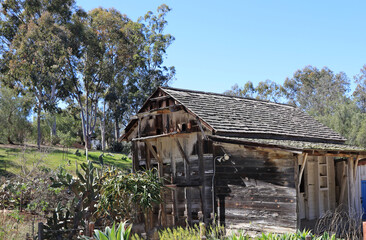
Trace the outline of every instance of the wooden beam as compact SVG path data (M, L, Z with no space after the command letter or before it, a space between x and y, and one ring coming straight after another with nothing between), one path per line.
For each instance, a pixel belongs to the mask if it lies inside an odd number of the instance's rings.
M301 183L302 177L305 167L305 166L307 162L308 153L304 153L306 154L304 155L302 164L299 174L298 186L297 187L299 190Z
M170 132L172 133L162 134L156 135L144 137L136 138L134 138L130 141L143 141L151 139L154 139L162 137L166 137L178 134L178 133L179 132ZM179 133L179 134L183 134L184 133Z
M151 160L150 156L150 152L149 147L148 147L146 142L145 141L145 145L146 161L146 170L150 170Z
M205 168L204 153L203 140L199 133L197 133L197 150L199 163L200 181L201 185L200 190L200 195L201 199L202 209L203 220L205 224L208 224L207 212L206 208L205 195L205 188L206 184L205 175Z
M140 117L145 117L149 116L160 115L165 113L176 112L183 109L183 105L179 104L177 104L173 105L159 108L152 109L148 111L139 113L135 116L132 116L131 119L137 119Z
M354 167L354 161L352 157L351 157L349 158L348 159L348 163L349 177L348 177L350 189L349 194L349 205L350 209L354 208L354 195L355 197L354 188L354 182L352 181L354 178L354 171L353 173Z
M190 161L189 161L188 157L184 151L178 139L176 138L175 137L175 142L176 142L180 153L182 157L186 162L189 166L190 165Z
M340 193L339 204L343 204L344 202L345 191L347 182L347 178L345 168L345 162L342 162L342 178L341 182L342 182Z
M205 139L207 139L205 134L200 120L199 117L196 117L197 124L199 127L202 134L202 138Z
M353 180L355 184L356 181L357 174L358 164L361 158L360 155L358 155L354 166L354 179Z
M167 96L163 96L151 98L150 97L149 101L158 101L165 100L171 98L168 94Z
M138 121L138 138L142 137L141 136L141 119L139 116Z
M131 148L133 156L132 159L133 157L133 167L132 171L135 172L138 170L139 166L138 151L138 142L133 142L132 145L132 150Z
M145 141L145 142L148 147L150 151L153 155L156 160L160 163L162 163L162 161L160 157L159 157L157 153L154 149L149 141Z

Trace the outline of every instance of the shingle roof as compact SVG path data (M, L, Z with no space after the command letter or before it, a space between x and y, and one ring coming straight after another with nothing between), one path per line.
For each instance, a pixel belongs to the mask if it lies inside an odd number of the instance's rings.
M366 149L361 147L353 146L344 144L324 143L319 143L303 141L286 140L264 139L241 138L233 137L225 137L212 135L208 137L214 140L223 141L228 140L226 141L231 141L246 144L251 143L255 145L263 145L298 150L323 150L332 151L351 152L355 152L359 153L361 152L366 153Z
M230 134L261 134L311 138L335 141L345 141L346 139L331 129L320 123L310 116L296 107L284 104L280 104L267 101L231 96L220 94L195 91L190 90L161 87L161 89L213 128L217 134L223 133Z

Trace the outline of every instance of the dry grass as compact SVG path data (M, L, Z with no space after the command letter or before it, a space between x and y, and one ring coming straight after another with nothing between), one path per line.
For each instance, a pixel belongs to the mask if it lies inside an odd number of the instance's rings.
M354 210L348 211L348 209L341 205L335 210L326 212L317 222L315 228L315 234L320 235L327 231L331 235L335 234L337 237L347 239L362 239L362 214L360 214Z
M18 211L14 211L2 210L0 216L0 240L11 240L26 239L27 235L31 239L35 239L31 237L38 235L37 234L37 230L38 232L37 226L39 221L44 221L45 219L39 216L35 216L24 212L20 213Z

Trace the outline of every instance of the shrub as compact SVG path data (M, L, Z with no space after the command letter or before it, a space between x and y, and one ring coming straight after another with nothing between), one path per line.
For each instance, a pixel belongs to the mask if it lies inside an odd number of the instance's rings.
M95 232L94 236L96 240L129 240L130 238L132 225L127 225L127 222L122 222L124 223L120 223L117 229L115 227L115 223L114 223L112 228L106 227L104 232L100 231L101 230L95 230Z
M116 221L133 220L137 213L141 211L143 212L146 220L146 215L148 211L152 209L154 204L158 204L162 202L161 193L163 189L163 185L156 172L156 170L150 170L150 171L127 174L120 171L111 170L105 173L103 177L105 179L100 190L100 199L98 203L98 212L101 217L107 217Z

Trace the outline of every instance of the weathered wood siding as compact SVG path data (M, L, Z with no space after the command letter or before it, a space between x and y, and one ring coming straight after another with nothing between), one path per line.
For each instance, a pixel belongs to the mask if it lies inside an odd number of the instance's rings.
M294 175L295 171L294 167L297 166L297 158L292 153L282 152L266 152L244 147L239 145L226 143L215 143L215 153L216 159L225 152L230 155L229 161L221 162L216 161L216 195L219 199L219 211L222 215L223 211L226 216L218 216L228 227L259 231L272 231L276 232L296 230L297 225L296 200L296 193Z

